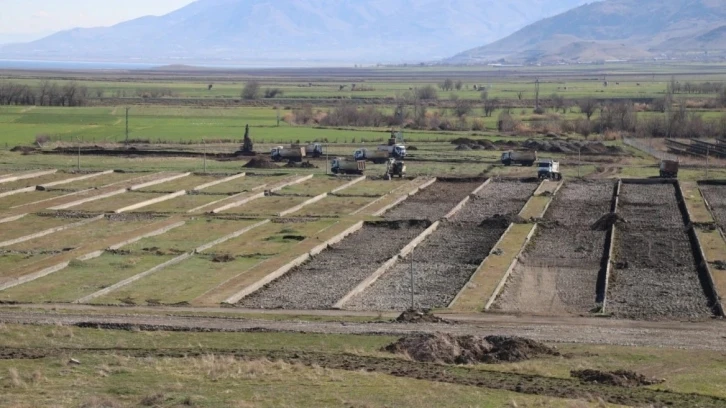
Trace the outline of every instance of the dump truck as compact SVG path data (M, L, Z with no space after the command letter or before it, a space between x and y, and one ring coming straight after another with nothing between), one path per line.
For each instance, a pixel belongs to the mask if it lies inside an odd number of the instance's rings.
M537 151L509 151L503 153L501 157L501 163L506 166L510 166L514 164L519 164L523 166L532 166L537 160Z
M366 168L366 162L363 160L356 160L349 158L343 158L337 157L331 161L331 169L332 173L337 174L363 174Z
M322 144L318 143L311 143L309 144L305 145L295 144L291 144L291 148L305 147L306 155L309 157L317 158L323 155L323 148Z
M562 175L560 172L560 163L552 160L542 160L538 162L538 178L542 180L546 179L558 181L562 179Z
M402 179L406 172L406 166L403 161L392 158L391 157L387 163L386 178L390 179L397 176Z
M382 164L387 162L391 156L388 151L380 150L375 150L364 148L355 151L354 156L355 160L359 160L370 161L377 164Z
M659 174L661 178L677 178L679 169L679 162L672 160L661 160L660 165L660 170Z
M389 156L398 159L404 159L407 153L405 145L397 143L397 139L395 137L389 139L388 144L384 145L380 145L377 147L377 151L383 151L388 152Z
M306 156L306 150L304 147L288 148L281 146L271 149L271 159L275 161L289 160L295 162L301 162Z

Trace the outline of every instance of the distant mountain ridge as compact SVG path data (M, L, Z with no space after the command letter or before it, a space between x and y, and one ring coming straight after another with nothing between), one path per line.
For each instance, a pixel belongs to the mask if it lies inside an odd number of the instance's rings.
M452 63L472 63L502 60L510 62L581 62L591 60L662 58L704 55L708 52L726 53L726 0L606 0L584 5L550 18L544 19L528 26L507 37L484 46L471 49L446 60Z
M126 60L156 60L171 63L186 63L196 61L245 61L253 59L283 60L331 60L356 62L425 61L447 57L455 50L469 48L501 38L530 23L584 3L588 0L450 0L446 2L435 0L359 0L355 1L325 0L200 0L163 16L142 17L109 27L66 30L27 44L16 44L0 47L0 58L25 58L91 60L105 59Z

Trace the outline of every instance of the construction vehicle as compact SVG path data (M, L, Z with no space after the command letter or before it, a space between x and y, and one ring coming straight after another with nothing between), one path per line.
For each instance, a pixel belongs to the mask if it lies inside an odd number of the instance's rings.
M400 160L394 158L390 158L387 163L386 176L387 180L397 176L402 179L406 172L406 166L404 162Z
M247 156L255 156L256 154L254 151L254 145L252 140L250 136L249 125L246 125L243 143L240 147L240 149L234 154L238 155Z
M383 151L388 152L389 156L398 159L404 159L407 153L405 145L397 143L397 137L393 137L388 140L388 144L384 145L380 145L377 147L377 151Z
M375 150L364 148L355 151L354 156L355 160L371 161L376 164L382 164L387 162L391 156L389 152L384 150Z
M537 160L537 151L510 151L502 153L501 162L506 166L510 166L514 164L519 164L523 166L532 166Z
M552 160L542 160L538 162L538 178L542 180L545 179L556 181L562 180L562 175L560 172L560 163Z
M281 146L271 149L271 160L277 161L288 160L294 162L301 162L306 156L306 151L305 147L288 148Z
M660 173L659 171L660 178L677 178L679 170L679 161L669 160L661 160L660 165Z
M333 174L357 174L362 175L366 168L366 162L363 160L356 160L349 158L343 158L337 157L331 161L331 170Z
M291 144L291 148L305 147L306 155L309 157L317 158L323 156L323 148L322 144L318 143L311 143L309 144L305 145L295 144Z

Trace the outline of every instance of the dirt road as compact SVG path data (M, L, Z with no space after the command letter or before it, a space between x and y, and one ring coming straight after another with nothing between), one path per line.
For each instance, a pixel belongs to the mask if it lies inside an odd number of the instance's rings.
M59 313L51 310L23 311L0 308L0 322L10 324L79 325L123 329L138 327L145 330L212 331L242 332L259 330L310 333L349 334L382 334L401 335L414 332L445 332L457 335L469 334L480 335L511 335L522 336L545 342L552 342L662 347L726 351L726 323L716 320L696 323L678 322L640 322L599 318L551 317L522 317L496 314L480 315L458 315L456 324L420 324L323 322L262 320L234 318L234 312L225 317L196 317L149 315L133 315L133 309L125 309L126 315L84 313L84 310L100 311L104 308L78 308L74 311ZM324 316L344 316L350 312L322 311ZM317 314L313 310L304 314ZM159 314L167 313L165 308Z

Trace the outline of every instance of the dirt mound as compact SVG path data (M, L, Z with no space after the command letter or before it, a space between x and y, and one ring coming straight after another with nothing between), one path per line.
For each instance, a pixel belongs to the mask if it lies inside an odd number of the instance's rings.
M591 230L598 231L606 231L610 229L614 225L619 225L627 222L626 220L616 213L609 213L604 215L599 219L591 226Z
M497 214L481 222L478 226L485 228L508 228L510 224L515 223L520 224L525 223L528 221L516 214L507 214L505 215Z
M399 323L450 323L449 321L438 317L432 314L430 310L414 309L408 309L398 316L395 321Z
M275 168L280 167L274 163L267 157L259 156L252 159L246 164L242 167L249 168L258 168L262 169Z
M497 336L478 337L474 336L454 336L444 333L420 334L406 336L383 349L388 352L407 355L416 361L425 362L433 362L449 364L473 364L477 363L494 364L505 362L517 362L545 356L560 356L559 352L543 344L527 339L517 337Z
M473 149L468 145L464 144L463 144L459 145L454 149L457 151L469 151Z
M232 262L236 259L234 256L227 254L217 254L219 255L215 255L212 259L212 262L217 263L227 263Z
M589 369L583 370L574 370L570 373L573 378L577 378L584 383L592 383L603 384L628 388L642 386L646 386L663 383L663 379L649 378L632 371L624 370L620 370L609 372Z
M23 154L28 154L35 153L40 151L40 149L30 146L16 146L10 149L11 152L20 152Z

